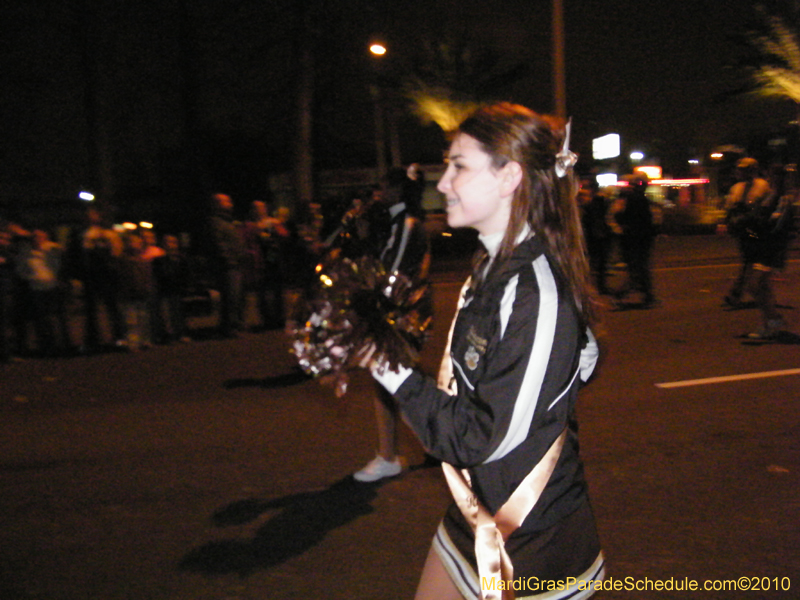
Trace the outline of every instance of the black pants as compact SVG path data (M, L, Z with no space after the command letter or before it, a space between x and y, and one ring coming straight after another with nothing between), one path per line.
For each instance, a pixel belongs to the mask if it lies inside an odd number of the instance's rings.
M115 280L99 280L87 279L84 283L86 321L85 330L85 345L90 348L96 348L100 343L99 309L101 305L105 308L110 324L114 341L123 340L126 336L126 327L119 301L118 288Z
M643 296L643 302L648 303L654 301L654 297L651 269L651 258L653 242L652 237L623 237L621 241L623 257L627 265L628 271L628 281L623 289L618 293L621 297L632 291L640 292Z

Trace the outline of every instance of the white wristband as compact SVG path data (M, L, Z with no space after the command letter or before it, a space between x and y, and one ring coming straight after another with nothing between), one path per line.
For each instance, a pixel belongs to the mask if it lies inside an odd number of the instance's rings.
M393 395L406 379L410 376L413 371L409 368L399 365L398 372L392 371L385 363L381 364L374 363L370 369L373 377L390 393Z

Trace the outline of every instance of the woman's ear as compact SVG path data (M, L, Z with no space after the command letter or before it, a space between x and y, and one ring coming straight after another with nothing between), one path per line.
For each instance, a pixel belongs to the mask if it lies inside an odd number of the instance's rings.
M505 196L512 195L522 180L522 167L517 161L510 161L501 169L500 174L501 194Z

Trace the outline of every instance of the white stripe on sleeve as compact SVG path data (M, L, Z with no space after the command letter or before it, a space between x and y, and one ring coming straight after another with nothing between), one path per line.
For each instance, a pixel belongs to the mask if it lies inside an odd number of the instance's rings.
M504 457L527 438L549 361L554 341L559 301L556 281L546 257L542 254L532 264L538 282L540 293L536 332L526 372L514 408L510 425L505 437L498 447L485 462L491 462Z

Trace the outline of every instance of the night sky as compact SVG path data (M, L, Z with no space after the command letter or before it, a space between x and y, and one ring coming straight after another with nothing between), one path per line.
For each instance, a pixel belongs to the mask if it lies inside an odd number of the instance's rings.
M97 185L92 159L98 155L112 194L121 197L188 194L191 187L226 189L244 197L263 195L269 175L291 168L300 20L297 0L164 0L156 3L127 0L31 0L2 8L3 35L0 41L0 105L4 114L0 205L11 206L30 199L73 197L81 187ZM592 137L615 131L622 133L625 149L640 148L678 170L688 156L727 143L744 143L756 132L780 129L796 116L794 106L788 101L740 98L719 105L713 98L741 83L741 73L724 67L734 62L737 50L725 36L742 29L752 14L749 1L684 0L637 2L630 0L565 0L568 100L577 150L586 157ZM369 0L308 0L314 8L308 21L315 55L315 159L317 168L374 166L373 115L369 89L373 65L364 48L372 33L381 33L389 46L389 61L380 68L394 73L426 43L451 33L464 37L477 48L490 48L507 64L525 64L527 77L496 91L496 97L521 102L540 112L553 111L550 36L550 0L408 0L399 4ZM400 113L403 162L440 160L444 139L436 125L422 126L412 115Z

